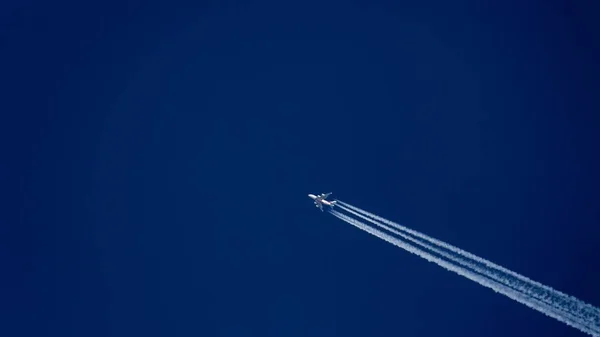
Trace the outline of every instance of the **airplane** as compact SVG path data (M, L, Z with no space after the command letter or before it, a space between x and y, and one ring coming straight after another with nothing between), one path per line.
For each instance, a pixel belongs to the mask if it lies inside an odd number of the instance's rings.
M312 194L308 194L309 197L314 200L315 206L319 208L323 211L323 205L325 205L329 206L333 208L337 202L338 201L329 201L325 200L328 196L332 194L331 192L329 193L325 193L316 196Z

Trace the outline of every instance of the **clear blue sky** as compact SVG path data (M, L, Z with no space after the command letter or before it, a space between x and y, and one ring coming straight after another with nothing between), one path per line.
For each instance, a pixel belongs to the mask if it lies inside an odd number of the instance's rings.
M599 81L598 8L580 1L501 1L472 4L443 1L384 2L380 1L239 1L217 2L149 1L55 2L31 0L0 4L0 140L2 144L0 238L0 336L37 336L346 336L584 336L577 331L368 235L314 208L306 194L331 192L340 199L441 239L596 305L600 305L600 247Z

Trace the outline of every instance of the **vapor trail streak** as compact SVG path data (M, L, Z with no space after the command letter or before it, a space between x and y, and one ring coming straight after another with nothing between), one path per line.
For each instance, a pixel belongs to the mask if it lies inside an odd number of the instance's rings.
M475 261L484 265L494 271L506 274L512 276L512 280L508 278L510 285L524 292L529 295L563 310L565 310L593 325L600 331L600 309L597 308L578 299L535 281L483 258L477 256L449 244L426 235L351 205L337 199L339 206L344 206L355 211L419 238L446 249L456 254ZM497 277L502 278L502 276Z
M556 319L593 336L600 337L600 332L592 330L588 327L563 316L548 305L499 283L462 267L453 264L407 243L381 231L373 228L355 219L333 210L329 210L330 213L342 220L362 230L424 259L467 278L481 285L489 288L529 307Z
M453 261L479 273L486 277L503 284L517 292L530 296L527 292L527 289L521 286L515 286L515 282L506 276L494 274L490 269L480 264L475 263L467 258L457 254L452 254L438 246L418 240L403 232L389 227L374 219L368 217L342 205L338 206L348 212L392 233L401 237L406 240L423 247L445 258ZM546 303L549 305L554 307L555 311L560 311L562 315L566 315L571 320L578 323L578 324L590 327L590 329L594 329L589 322L560 306L555 306L551 303Z

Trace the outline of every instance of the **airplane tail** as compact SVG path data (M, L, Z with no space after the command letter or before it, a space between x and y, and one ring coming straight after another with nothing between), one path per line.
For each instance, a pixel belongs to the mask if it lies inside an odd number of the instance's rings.
M331 201L330 203L332 208L336 205L337 201L336 199L335 201Z

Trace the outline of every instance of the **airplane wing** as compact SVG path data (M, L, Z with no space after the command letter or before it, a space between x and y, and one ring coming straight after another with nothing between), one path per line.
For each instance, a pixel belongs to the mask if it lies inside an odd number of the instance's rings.
M322 195L322 198L325 199L330 195L333 193L331 192L327 193L323 193Z
M323 212L323 204L321 203L317 203L317 207Z

